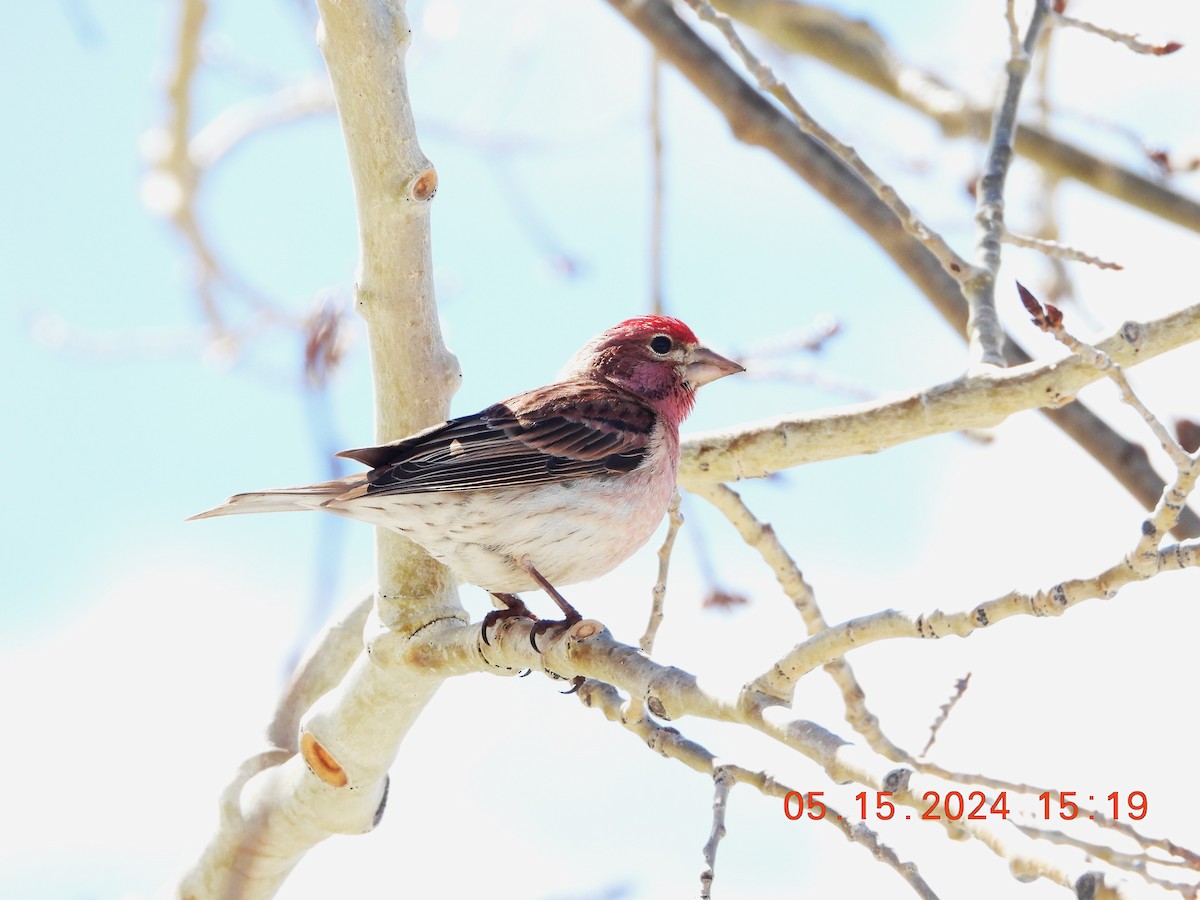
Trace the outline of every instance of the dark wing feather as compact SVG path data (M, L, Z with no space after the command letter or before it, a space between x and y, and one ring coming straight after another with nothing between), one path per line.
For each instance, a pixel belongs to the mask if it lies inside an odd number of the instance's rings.
M452 420L387 445L345 451L339 454L371 466L365 493L373 494L471 490L553 483L580 477L633 471L647 452L656 417L653 410L636 397L613 387L582 379L521 394L474 415Z

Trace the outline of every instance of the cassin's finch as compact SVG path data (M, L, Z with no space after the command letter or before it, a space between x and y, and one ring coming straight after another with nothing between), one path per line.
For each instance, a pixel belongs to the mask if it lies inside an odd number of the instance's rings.
M662 518L674 489L679 461L679 426L692 408L697 387L744 369L702 345L685 323L669 317L647 316L628 320L598 335L577 353L553 384L517 395L473 415L458 418L382 446L344 451L341 455L371 466L371 471L313 485L240 494L194 518L254 512L319 509L399 531L454 571L458 578L489 590L508 607L490 615L484 629L499 616L528 614L514 592L540 587L555 599L570 623L580 617L554 587L598 578L627 559L649 539ZM539 622L534 635L550 624Z

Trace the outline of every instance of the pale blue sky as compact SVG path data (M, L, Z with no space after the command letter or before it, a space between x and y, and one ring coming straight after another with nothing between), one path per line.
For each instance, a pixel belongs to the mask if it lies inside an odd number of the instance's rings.
M15 792L19 838L0 850L0 895L56 898L149 896L200 844L220 785L239 755L252 752L288 654L306 625L318 550L334 539L342 549L333 597L352 597L370 581L371 535L367 527L294 515L185 524L184 518L238 490L324 478L328 449L315 441L300 383L300 341L294 332L271 332L230 361L206 347L186 258L174 236L141 205L139 148L164 114L163 86L175 16L172 3L27 3L0 37L0 107L8 124L1 146L0 391L7 421L0 457L10 480L1 524L0 655L19 740L3 740L25 778ZM422 144L441 176L434 211L434 253L444 332L465 373L453 410L461 414L548 379L591 334L647 307L646 49L605 3L462 4L456 31L446 1L414 3L412 86ZM458 829L469 859L492 852L471 843L518 828L551 873L533 889L512 871L494 896L582 896L562 840L613 855L592 886L627 885L629 897L654 897L698 871L710 800L707 783L660 761L544 684L476 678L450 685L415 732L394 779L392 819L375 836L332 842L283 896L311 897L345 865L379 866L405 846L404 865L424 864L422 830ZM1138 516L1119 491L1105 487L1100 511L1067 528L1053 517L1095 492L1090 465L1039 423L1019 425L1020 460L1057 459L1068 485L1054 498L1036 492L1022 467L956 435L788 473L778 484L745 484L746 500L772 520L822 598L831 622L887 606L960 608L1011 586L1073 575L1120 552ZM678 77L665 76L668 185L667 305L717 349L733 352L834 313L846 326L816 363L824 375L886 394L954 378L964 363L960 344L882 254L767 154L742 147ZM217 247L239 273L301 314L321 291L348 292L356 253L352 198L337 122L330 115L270 131L237 151L209 178L201 213ZM940 152L936 131L819 67L773 59L816 113L844 131L963 250L969 247L971 207L963 189L979 150L965 143ZM207 69L197 87L197 122L272 84L321 70L307 26L290 1L213 2L210 33L224 63ZM1082 274L1104 326L1188 302L1163 288L1168 254L1194 251L1195 239L1068 187L1068 212L1087 248L1135 262L1123 283ZM1004 45L1002 3L977 21L964 5L859 0L855 8L896 37L899 47L986 96ZM1196 83L1194 63L1131 57L1069 36L1081 55L1061 91L1074 99L1102 91L1108 112L1173 145L1197 133L1169 88ZM691 540L680 541L676 631L663 634L664 659L709 663L719 640L781 602L755 557L694 499L688 508L713 550L721 583L754 595L757 612L731 617L701 612ZM735 810L754 853L728 845L729 896L791 896L817 855L845 853L849 865L867 866L865 854L798 841L775 810L749 802ZM744 378L707 387L688 428L696 430L856 400L832 389ZM530 764L541 775L578 765L596 780L572 806L528 808L526 786L497 776L488 750L531 761L562 737L561 756ZM355 325L355 345L330 391L336 448L371 442L371 399L364 340ZM581 606L630 642L640 634L650 557L611 582L580 590ZM923 658L943 660L929 678L911 721L891 720L918 733L971 659L940 645ZM632 829L626 807L600 807L626 789L667 798L645 815L675 824ZM487 729L503 714L521 719L520 732L498 748ZM1188 413L1171 373L1160 378L1165 412ZM1130 28L1175 21L1165 0ZM996 690L1013 678L1011 646L996 661ZM1121 516L1111 540L1092 535L1109 508ZM1090 132L1088 138L1136 162L1123 140ZM120 759L138 775L132 798L113 773ZM1013 275L1037 282L1039 263L1019 256ZM638 841L654 839L660 871L637 856ZM424 781L442 783L451 806L435 809ZM606 607L607 593L637 593L630 608ZM1169 36L1200 39L1194 15ZM700 722L695 733L722 748L720 731ZM884 697L897 679L884 667L874 685ZM559 251L578 264L573 278L554 265ZM1054 353L1026 328L1019 334L1040 352ZM486 608L478 592L466 593L473 614ZM741 656L722 675L746 674ZM405 816L405 788L419 816Z

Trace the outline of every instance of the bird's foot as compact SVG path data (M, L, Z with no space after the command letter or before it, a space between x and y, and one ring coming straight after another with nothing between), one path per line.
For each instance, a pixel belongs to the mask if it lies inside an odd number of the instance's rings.
M539 618L530 611L521 599L514 594L500 593L495 593L492 595L505 604L504 608L493 610L486 614L482 620L481 633L484 644L490 646L490 642L487 635L489 629L502 620L514 617L522 617L537 622Z
M582 615L573 609L563 620L539 620L532 627L530 631L530 642L535 651L542 653L537 643L537 636L551 630L564 632L582 620Z
M554 680L565 681L570 681L572 686L567 690L559 692L564 695L568 695L576 693L582 686L586 679L584 675L577 675L572 678L557 673L547 668L543 668L544 673Z
M530 634L530 642L535 651L541 652L537 644L537 636L551 629L565 631L582 620L582 616L540 572L526 559L516 560L517 565L525 571L532 579L540 587L555 601L564 615L564 619L555 621L542 620L535 623Z

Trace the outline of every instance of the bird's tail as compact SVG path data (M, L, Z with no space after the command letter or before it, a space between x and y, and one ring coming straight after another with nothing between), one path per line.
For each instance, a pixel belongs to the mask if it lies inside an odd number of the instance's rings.
M362 484L364 480L363 475L354 475L339 479L305 486L278 488L233 495L222 504L189 517L187 521L227 515L274 512L313 510L321 508Z

